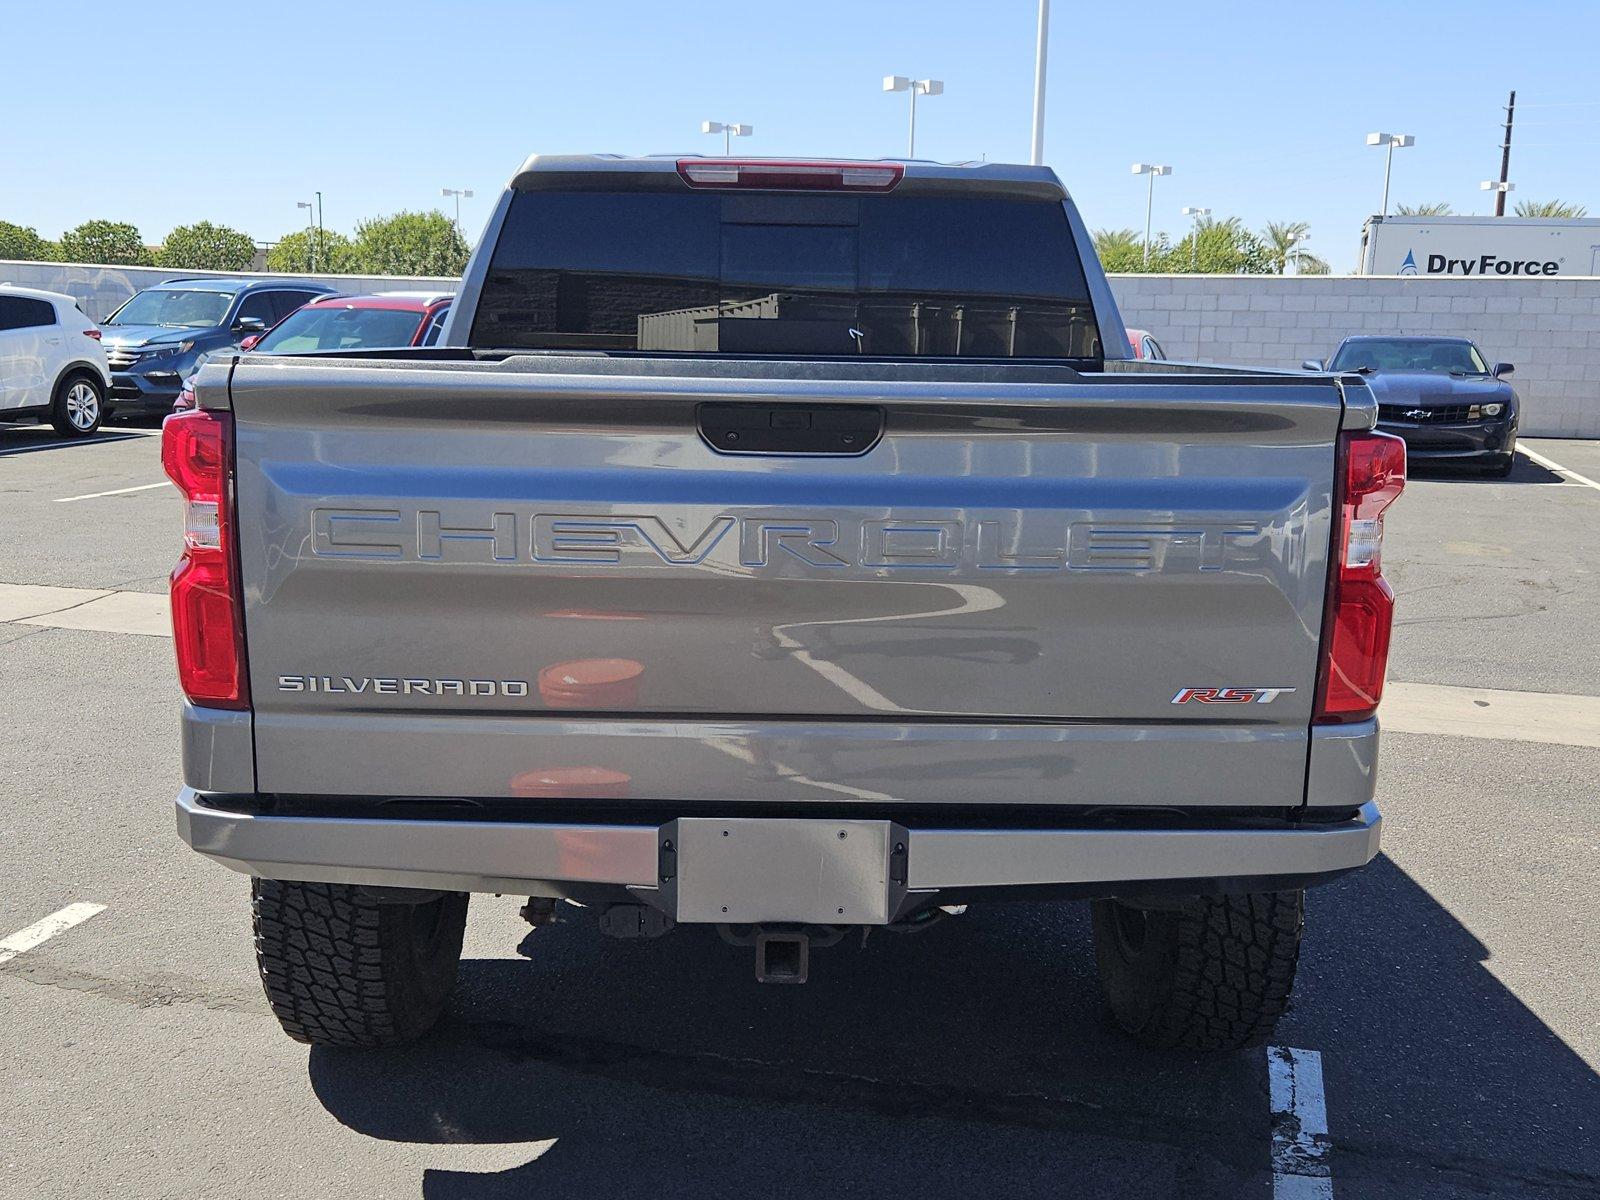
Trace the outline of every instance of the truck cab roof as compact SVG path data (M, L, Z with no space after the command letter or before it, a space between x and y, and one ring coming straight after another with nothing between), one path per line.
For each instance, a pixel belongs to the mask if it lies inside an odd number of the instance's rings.
M989 162L940 163L929 160L893 158L878 159L717 156L694 154L631 156L613 154L529 155L509 185L519 191L556 190L575 186L580 180L592 186L596 176L604 176L607 187L650 189L663 186L687 186L685 166L708 167L719 163L771 167L791 166L892 167L900 169L900 185L910 190L993 190L1034 198L1068 198L1068 191L1052 169L1042 166Z

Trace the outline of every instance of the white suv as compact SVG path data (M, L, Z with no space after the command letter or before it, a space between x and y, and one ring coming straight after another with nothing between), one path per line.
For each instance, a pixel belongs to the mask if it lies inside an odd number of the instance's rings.
M100 341L100 329L85 315L71 295L0 284L0 421L48 420L62 436L79 437L94 433L100 425L110 381L106 355Z

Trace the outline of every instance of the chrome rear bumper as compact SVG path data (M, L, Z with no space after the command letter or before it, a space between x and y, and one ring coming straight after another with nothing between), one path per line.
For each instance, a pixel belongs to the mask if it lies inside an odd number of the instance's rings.
M535 893L564 885L610 885L673 903L681 919L693 919L676 876L694 880L692 861L679 864L673 840L681 824L601 824L256 815L226 810L186 787L177 798L178 833L192 848L235 870L269 878L447 890ZM1259 827L1176 828L908 828L886 821L883 858L830 863L827 877L857 894L880 886L899 896L1005 888L1107 885L1107 891L1182 881L1228 881L1242 891L1256 878L1264 889L1314 881L1366 865L1378 852L1381 817L1370 801L1350 821ZM814 920L832 901L789 881L795 900L762 893L758 901L768 920ZM824 818L797 820L745 818L729 822L738 829L763 831L761 853L771 862L773 840L790 833L799 847L812 827L833 824ZM905 907L898 901L865 923L880 923ZM762 878L743 889L746 901L763 892Z

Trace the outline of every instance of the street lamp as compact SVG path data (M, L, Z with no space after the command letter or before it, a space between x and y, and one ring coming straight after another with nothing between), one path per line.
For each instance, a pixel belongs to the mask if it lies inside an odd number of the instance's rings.
M1380 216L1386 218L1390 187L1390 178L1392 167L1392 157L1394 149L1412 147L1416 141L1412 135L1376 132L1366 135L1366 144L1370 146L1382 146L1387 147L1382 206Z
M753 125L720 122L716 121L702 121L700 131L704 134L711 134L722 133L724 137L724 153L726 157L731 151L731 136L746 137L753 135Z
M458 235L461 236L460 203L463 198L472 199L474 194L471 189L459 189L441 188L442 197L455 197L455 223Z
M1031 154L1030 162L1034 165L1043 165L1043 156L1049 13L1049 0L1039 0L1036 46L1036 62Z
M1200 207L1184 206L1181 211L1182 215L1193 218L1194 224L1191 240L1191 271L1198 271L1198 240L1201 221L1210 215L1212 210L1207 207Z
M1512 192L1515 188L1515 184L1511 182L1506 182L1490 180L1480 181L1480 190L1490 191L1502 194Z
M1302 231L1291 236L1288 240L1287 250L1293 254L1296 277L1300 272L1300 248L1302 243L1310 237L1309 231ZM1288 254L1286 254L1284 266L1280 271L1280 275L1286 273Z
M934 96L941 95L945 89L943 81L931 79L915 80L896 75L883 77L883 92L910 91L910 115L907 158L915 158L916 112L916 103L918 95Z
M309 256L310 260L308 270L311 274L316 272L316 246L314 206L312 202L297 202L297 208L307 210Z
M1141 163L1134 163L1131 168L1131 172L1136 175L1146 175L1150 177L1148 187L1143 259L1145 268L1149 265L1154 178L1172 174L1171 166Z

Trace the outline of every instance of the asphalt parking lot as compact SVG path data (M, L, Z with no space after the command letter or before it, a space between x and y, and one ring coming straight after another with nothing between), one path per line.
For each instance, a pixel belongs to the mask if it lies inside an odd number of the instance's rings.
M182 519L176 493L162 484L154 429L116 425L94 442L63 444L46 429L0 427L0 803L0 1027L0 1196L125 1197L870 1196L1274 1196L1274 1107L1269 1051L1206 1057L1146 1053L1111 1033L1101 1013L1082 906L994 905L909 938L885 935L820 951L806 988L761 988L747 958L702 929L647 943L602 939L579 918L530 935L531 962L515 953L526 933L514 899L474 898L458 991L441 1031L421 1045L373 1054L304 1048L281 1035L256 982L245 881L189 852L174 835L170 801L179 781L175 684L159 607ZM1320 1056L1331 1180L1278 1182L1278 1195L1358 1197L1592 1196L1600 1193L1600 920L1594 885L1600 838L1600 442L1535 441L1509 481L1421 474L1392 513L1384 558L1399 599L1380 787L1386 850L1369 869L1310 893L1300 983L1274 1044ZM54 934L18 950L12 938L76 904Z

